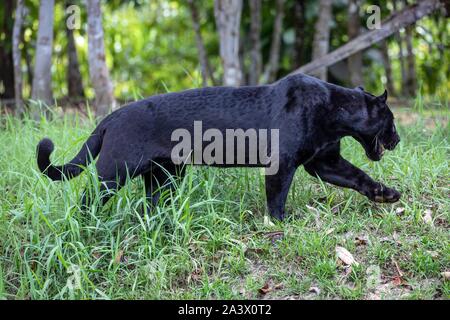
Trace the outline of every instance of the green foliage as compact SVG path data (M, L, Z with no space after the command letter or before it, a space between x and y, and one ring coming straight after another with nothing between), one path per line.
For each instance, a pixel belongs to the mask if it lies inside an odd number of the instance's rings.
M121 100L127 101L143 96L147 96L168 91L176 91L200 86L201 82L197 51L190 13L185 1L167 0L138 0L132 1L116 0L102 2L103 22L107 60L115 87L115 95ZM450 60L448 45L449 26L445 18L437 14L420 20L416 25L413 42L418 81L424 96L437 96L441 100L448 100ZM67 17L63 1L57 1L55 12L55 39L52 77L55 96L61 98L67 94L66 75L67 65L65 23ZM220 62L217 30L215 24L212 0L198 1L202 34L210 61L216 78L220 80L222 70ZM293 12L295 0L286 0L286 12L283 30L279 78L294 70L295 33ZM365 88L375 93L382 92L387 83L378 45L366 50L364 56L364 68ZM89 84L87 53L87 20L85 7L82 1L74 0L67 3L80 5L82 30L75 30L76 41L82 75L89 99L93 97L93 92ZM331 31L330 50L334 50L348 41L347 30L347 1L335 1L333 8L333 21L330 21ZM305 1L306 5L305 18L303 60L299 63L304 64L310 61L314 34L314 24L317 18L318 8L318 1ZM273 3L269 1L263 1L261 39L264 64L268 60L271 42L273 23L275 14ZM34 48L38 26L38 0L27 0L27 5L30 11L25 23L25 46L30 57L34 58ZM241 29L242 57L244 72L247 75L250 64L249 48L250 14L247 1L244 1ZM398 92L402 85L400 70L398 43L391 37L388 44L392 63L394 84ZM390 1L382 1L380 5L382 10L382 20L391 14L393 9ZM365 23L368 16L366 9L371 3L364 1L360 11L362 29L366 29ZM348 86L348 81L338 79L331 73L329 81ZM26 80L25 97L29 96L30 84Z
M449 298L449 285L440 274L450 266L449 238L448 161L449 143L448 112L442 109L429 111L425 107L420 120L408 126L398 126L402 141L395 151L387 153L381 162L368 162L361 145L349 138L343 140L343 155L375 178L402 191L403 197L397 205L377 205L351 190L337 188L320 182L299 169L288 197L287 209L290 214L286 222L271 225L265 218L264 177L255 169L220 169L204 167L188 168L186 178L178 183L175 192L165 192L155 212L142 211L145 195L141 178L129 183L102 210L94 206L86 212L81 212L79 199L86 186L98 202L100 198L94 165L90 165L80 177L64 182L52 182L38 171L35 162L35 145L44 135L54 139L56 149L51 161L58 164L70 160L91 132L94 122L79 116L59 115L58 110L52 113L53 120L43 117L38 121L5 117L0 118L0 142L4 156L0 158L0 194L0 297L10 299L41 299L64 298L100 299L115 298L170 298L203 299L260 298L259 290L267 283L272 290L266 294L270 298L330 298L365 299L374 294L384 298ZM343 246L351 252L360 265L350 270L338 262L335 253L336 246ZM367 269L379 267L381 277L375 288L367 286ZM397 275L396 262L408 286L392 286L390 281ZM410 109L395 110L397 119L414 118ZM422 220L426 208L432 210L433 224L429 225ZM366 244L355 244L355 237L366 238ZM74 289L67 284L76 283L75 272L79 277L79 285ZM319 287L320 294L310 292L310 287ZM398 207L404 208L401 214L395 213Z

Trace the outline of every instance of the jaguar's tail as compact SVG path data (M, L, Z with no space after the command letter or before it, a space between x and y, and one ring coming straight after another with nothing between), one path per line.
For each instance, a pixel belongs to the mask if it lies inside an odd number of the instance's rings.
M37 163L41 172L49 177L53 180L62 180L64 176L68 179L78 176L83 170L81 166L85 166L89 164L91 160L96 158L95 157L99 154L103 139L103 133L97 128L83 145L78 154L68 163L61 166L55 166L50 163L50 155L54 149L53 142L47 138L42 139L37 146Z

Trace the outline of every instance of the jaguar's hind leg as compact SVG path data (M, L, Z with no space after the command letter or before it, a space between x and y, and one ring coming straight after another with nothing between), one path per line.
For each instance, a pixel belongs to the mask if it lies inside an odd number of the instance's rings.
M296 167L288 162L290 161L282 160L281 159L279 171L273 175L267 175L265 178L265 182L266 194L268 210L271 216L281 221L285 218L285 205L290 186L296 170Z
M125 184L127 177L131 177L132 178L140 174L139 170L141 170L139 166L135 165L131 162L119 161L111 159L107 156L100 155L96 165L99 180L101 184L99 193L101 197L99 204L103 206L110 200L112 196L120 190ZM83 194L82 204L83 208L89 207L93 205L93 199L92 194L87 190Z
M111 198L111 197L121 189L125 183L126 177L119 176L115 177L111 176L107 177L101 176L99 175L100 184L101 182L99 193L100 197L100 202L96 203L102 206L106 204ZM94 198L95 198L90 190L86 189L83 194L82 201L82 208L85 210L94 205Z
M174 188L173 179L182 179L185 169L181 166L169 163L162 165L153 164L151 170L143 174L146 191L146 196L150 204L153 208L157 206L161 193L161 192L167 188Z
M106 204L111 198L112 196L120 190L123 185L123 182L117 181L101 181L101 184L99 192L101 198L100 199L100 203L98 203L102 206ZM89 192L86 190L83 195L82 202L82 207L84 208L88 208L92 206L94 204L92 195L89 195Z

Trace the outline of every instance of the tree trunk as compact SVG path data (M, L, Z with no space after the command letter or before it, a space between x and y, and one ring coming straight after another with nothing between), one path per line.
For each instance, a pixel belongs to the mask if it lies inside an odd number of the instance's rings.
M95 94L95 101L96 115L102 117L106 115L111 111L115 109L116 105L113 93L113 88L106 62L104 42L104 35L102 25L102 21L101 0L87 0L88 26L88 49L89 71L91 82L93 86Z
M370 31L363 34L354 39L330 53L307 64L298 69L294 70L291 74L302 73L310 73L320 68L327 67L350 56L351 55L367 48L373 44L378 42L386 38L401 29L419 20L439 8L440 5L439 0L422 0L417 4L406 8L397 14L393 14L386 20L381 23L381 28Z
M16 114L21 114L23 111L23 101L22 103L23 95L22 90L23 86L22 75L21 60L21 51L19 47L22 37L22 29L24 13L24 0L17 0L16 10L13 31L13 57L14 71L14 75L15 103L15 110Z
M262 69L261 37L262 19L261 12L262 8L261 0L249 0L251 21L250 34L251 49L250 53L251 63L249 73L249 85L255 85L259 84L259 80L261 75Z
M360 0L349 0L348 5L348 25L347 23L349 41L353 39L359 35L361 25L360 24L359 10L360 8ZM362 71L363 67L362 60L362 52L359 52L352 55L348 58L348 67L350 75L350 81L352 86L363 86L363 75Z
M220 42L220 52L223 68L223 84L226 86L239 86L242 79L242 73L239 58L239 40L240 24L242 9L242 0L216 0L214 8L216 23L219 34Z
M301 66L303 62L304 58L304 54L305 34L305 0L296 0L294 6L294 18L295 16L294 23L295 34L294 53L294 67L297 68Z
M74 36L74 31L66 23L67 47L68 65L67 76L68 96L76 101L85 97L83 83L79 65L78 57L76 47ZM66 4L67 7L71 4Z
M395 36L397 42L399 47L399 57L398 55L400 65L401 77L401 86L400 91L401 95L405 95L406 81L407 76L406 71L405 55L404 48L404 43L402 35L398 32L397 32Z
M268 83L273 82L276 78L279 69L279 65L281 44L281 39L283 23L284 15L284 0L276 0L276 14L274 22L269 61L264 73L263 79L263 83Z
M445 18L449 18L450 16L450 1L447 1L443 0L444 11L444 15L443 15ZM443 21L445 21L444 19Z
M319 5L319 14L318 19L315 26L315 32L313 44L313 48L312 57L313 61L318 59L322 57L328 53L329 47L330 25L331 18L332 0L320 0ZM325 81L327 80L327 70L326 65L322 67L318 68L311 74Z
M32 58L30 52L29 43L25 41L23 36L24 34L22 33L23 50L25 61L27 72L27 81L30 88L32 88L33 81L34 77L32 63Z
M239 57L239 64L240 62L242 76L241 77L241 81L240 85L247 85L248 83L248 79L249 77L245 70L245 54L246 50L245 45L249 40L246 39L248 39L248 35L245 29L240 35L239 40L239 49L238 53Z
M399 55L398 57L400 66L401 76L401 84L399 92L402 97L406 94L406 78L407 80L406 68L404 48L404 40L400 32L396 32L394 36L399 47ZM400 11L400 9L397 4L398 0L394 0L392 1L394 12L394 14L399 11ZM401 7L401 3L399 3L400 5Z
M387 85L386 83L386 86L390 96L396 96L396 91L395 91L393 79L392 75L392 71L391 60L389 54L388 45L388 41L384 39L381 43L381 48L383 59L383 63L385 71Z
M32 100L40 100L49 106L52 105L53 101L51 75L52 58L54 11L54 0L43 0L40 2L39 17L39 23L38 36L36 46L36 55L34 71L34 75L32 93Z
M188 0L188 4L190 9L193 26L196 38L196 42L198 53L201 70L202 80L202 84L205 88L208 84L208 78L214 86L216 82L213 76L212 70L208 59L204 43L203 38L201 34L200 21L197 4L194 0Z
M13 20L13 16L15 4L15 0L3 0L3 21L1 22L0 29L1 27L0 33L4 33L4 38L0 41L2 41L2 45L0 45L0 84L3 84L4 91L0 93L0 98L9 100L13 100L15 95L14 84L14 75L13 54L12 50L13 46L12 40L13 28L14 21Z
M416 97L417 91L416 72L415 65L415 56L413 50L413 46L412 41L414 29L413 25L409 25L411 26L406 27L405 37L407 52L407 58L406 83L406 93L410 96Z

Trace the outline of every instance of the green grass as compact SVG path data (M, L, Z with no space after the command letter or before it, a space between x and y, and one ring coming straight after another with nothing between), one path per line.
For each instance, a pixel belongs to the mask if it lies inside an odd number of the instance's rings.
M165 193L156 212L141 214L144 192L142 180L136 179L121 190L106 207L83 214L79 208L79 199L85 186L90 183L96 193L95 174L92 164L82 176L67 182L52 182L38 171L35 161L35 146L43 136L51 137L57 146L51 161L60 164L71 159L93 128L93 122L70 116L36 122L2 116L0 124L0 144L2 148L0 163L0 297L11 299L45 299L64 298L87 299L181 299L286 298L365 299L373 297L401 299L449 299L450 285L439 273L450 270L449 212L448 125L429 126L429 117L448 118L448 111L440 110L421 114L418 122L398 127L403 141L395 151L387 153L381 162L375 163L368 161L361 146L351 139L344 139L343 155L375 178L403 192L401 202L394 205L376 205L355 192L338 188L318 181L299 168L288 197L287 210L290 214L286 222L270 224L265 216L264 178L257 169L217 169L205 167L188 168L186 177L174 193ZM360 264L350 270L339 263L334 250L337 245L347 248ZM368 285L369 270L379 270L379 279L374 286ZM404 285L392 286L392 279L398 275L396 264L403 274ZM433 225L425 224L422 218L426 209L432 210ZM273 290L262 296L260 290L267 282ZM361 246L354 242L356 237L364 238L366 243ZM412 111L399 109L398 115L407 115ZM320 294L310 292L311 287L319 288ZM406 208L402 214L395 213L398 207Z

